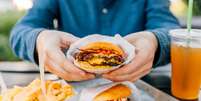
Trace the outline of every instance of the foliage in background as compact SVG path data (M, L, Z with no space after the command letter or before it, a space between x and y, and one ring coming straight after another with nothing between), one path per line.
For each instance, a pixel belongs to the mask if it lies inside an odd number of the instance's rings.
M196 16L201 16L201 0L194 0L193 10L193 14ZM188 4L188 0L184 0L185 3Z
M4 12L0 12L0 61L14 61L19 60L12 52L9 46L9 35L12 28L15 24L19 18L23 16L24 12L14 11L8 11Z

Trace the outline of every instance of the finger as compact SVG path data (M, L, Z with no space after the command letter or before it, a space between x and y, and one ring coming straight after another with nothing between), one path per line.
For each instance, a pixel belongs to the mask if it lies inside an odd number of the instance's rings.
M81 70L69 61L66 61L66 63L64 67L64 70L66 67L66 70L67 68L71 75L72 73L72 75L76 74L76 76L86 78L90 78L91 79L95 78L95 75L90 73L87 73Z
M130 80L128 81L134 82L141 78L150 73L151 69L146 71L145 71L137 76L134 77Z
M130 74L123 75L111 76L105 75L107 76L103 75L104 79L105 78L109 79L113 81L129 81L133 79L134 78L138 77L138 75L140 75L146 72L146 71L150 71L151 69L152 63L151 62L141 67L138 67L140 68L136 71Z
M53 50L49 51L48 58L49 56L51 60L61 68L62 68L66 71L70 73L71 75L75 76L75 73L77 77L84 78L88 78L92 79L96 77L92 74L86 73L78 68L65 58L65 56L61 50L55 48L55 50L51 49Z
M61 43L64 45L69 45L77 40L81 39L73 35L68 33L62 32L63 33L61 39Z
M146 70L140 73L141 74L135 75L133 78L132 76L124 77L123 76L118 78L116 77L117 78L113 77L109 77L105 79L108 79L115 82L129 81L134 81L141 78L142 76L140 75L144 75L143 76L149 73L150 71L151 70Z
M147 60L145 55L143 54L144 53L139 51L136 55L134 59L133 58L132 62L126 65L125 65L122 67L107 74L109 76L110 75L117 76L115 75L120 75L129 74L137 70L138 68L137 67L145 66L144 65L148 62L146 61L150 61L151 60Z
M58 76L66 80L69 80L71 78L67 75L70 73L66 72L63 68L61 68L57 65L52 62L51 62L48 60L45 61L45 66L46 70L47 70L52 73L56 74Z
M60 67L64 68L64 70L69 72L70 73L80 74L81 75L85 75L85 72L81 70L74 66L71 62L67 60L63 52L57 47L58 48L50 49L48 52L48 56L51 60L55 62L56 65L57 63Z
M46 61L46 66L47 70L53 73L66 80L71 81L81 81L95 78L93 77L88 75L82 76L74 74L72 74L66 71L62 68L50 60Z

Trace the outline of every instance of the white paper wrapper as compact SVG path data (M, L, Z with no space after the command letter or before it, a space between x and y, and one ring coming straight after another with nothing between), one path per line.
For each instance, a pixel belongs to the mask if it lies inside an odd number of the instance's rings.
M118 84L122 84L125 85L131 89L132 93L131 97L130 95L129 98L130 100L133 101L141 101L140 96L140 94L138 90L134 84L130 82L121 82L117 83L109 83L99 86L90 88L86 88L81 91L80 96L78 101L93 101L93 100L96 96L102 92L103 92L112 87Z
M135 56L135 47L126 40L123 38L118 34L113 37L109 36L105 36L96 34L94 35L90 35L84 38L83 38L76 42L72 44L71 45L68 51L67 52L67 58L73 62L75 61L74 57L73 57L75 53L79 52L79 48L88 44L92 42L102 41L109 42L110 42L117 45L121 47L126 55L127 56L124 63L122 64L109 69L101 69L91 70L87 70L87 72L95 73L99 74L104 73L106 73L113 70L118 68L123 65L128 64Z

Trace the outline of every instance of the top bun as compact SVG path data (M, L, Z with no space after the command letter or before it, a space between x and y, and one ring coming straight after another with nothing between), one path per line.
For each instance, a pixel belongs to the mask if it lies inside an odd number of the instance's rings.
M131 91L130 88L122 84L117 84L119 85L114 86L107 90L99 94L95 97L94 101L103 101L114 100L122 98L126 98L130 96L131 95Z
M97 41L99 42L93 42L86 45L82 47L79 48L84 50L91 49L101 49L112 50L116 51L119 55L123 55L124 53L122 49L117 45L114 44L110 42Z

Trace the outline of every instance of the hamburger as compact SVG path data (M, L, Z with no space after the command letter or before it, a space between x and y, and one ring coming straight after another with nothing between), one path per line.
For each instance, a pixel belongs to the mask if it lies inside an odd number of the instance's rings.
M105 69L111 68L115 66L121 65L125 60L125 56L123 51L118 45L108 42L98 41L100 42L93 42L88 44L84 46L79 48L77 53L75 53L74 57L75 59L74 64L84 70Z
M130 88L122 84L117 84L119 85L114 86L107 90L99 94L95 97L93 101L129 101L129 98L127 98L131 95L131 91Z

